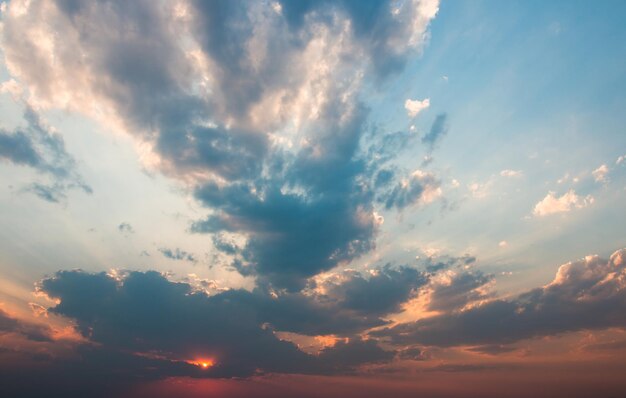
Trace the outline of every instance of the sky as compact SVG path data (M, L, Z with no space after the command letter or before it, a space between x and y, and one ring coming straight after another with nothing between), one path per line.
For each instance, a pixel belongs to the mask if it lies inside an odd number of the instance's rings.
M131 1L0 0L0 395L19 397L55 396L130 397L364 397L425 395L434 397L619 396L626 394L626 97L626 3L619 1L260 0L256 1L144 0Z

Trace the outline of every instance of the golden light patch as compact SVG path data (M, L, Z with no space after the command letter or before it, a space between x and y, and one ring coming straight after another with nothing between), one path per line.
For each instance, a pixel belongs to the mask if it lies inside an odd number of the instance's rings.
M197 360L188 362L203 369L208 369L214 366L215 363L213 359L201 359Z

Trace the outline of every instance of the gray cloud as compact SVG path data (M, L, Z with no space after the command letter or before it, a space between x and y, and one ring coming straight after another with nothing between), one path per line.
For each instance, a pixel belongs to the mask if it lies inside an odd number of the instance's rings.
M119 224L117 228L119 232L126 233L134 233L134 229L133 228L130 224L126 222L123 222Z
M159 251L167 258L174 260L184 260L192 262L196 262L197 261L193 254L187 252L178 248L173 249L165 248L159 248Z
M450 312L461 308L468 304L480 300L488 299L491 295L487 292L486 285L490 283L494 280L492 275L485 275L478 270L473 272L469 272L453 273L447 276L446 281L435 281L431 283L428 307L428 310Z
M420 272L410 267L399 267L394 269L388 265L366 278L360 273L353 272L337 283L329 281L324 287L329 297L339 302L342 307L349 308L362 313L382 315L399 311L402 304L409 300L415 292L427 282L427 278Z
M447 118L448 120L447 114L443 113L438 115L432 125L430 130L422 139L422 143L428 146L430 151L432 151L436 145L441 139L448 131L448 125Z
M553 335L572 331L626 326L626 286L624 282L626 275L626 248L615 252L608 261L593 255L560 267L553 282L541 288L534 289L511 300L499 299L459 312L451 312L410 323L405 323L373 333L377 336L386 337L397 344L412 343L442 346L505 344L537 336Z
M217 364L205 373L199 373L196 366L174 372L192 376L217 377L248 376L258 372L323 373L346 371L364 363L381 361L394 355L379 348L375 342L352 339L348 343L325 349L319 357L306 354L291 343L279 340L273 333L273 328L294 332L319 333L351 332L370 326L348 310L328 307L300 294L272 297L257 291L232 290L209 296L200 292L194 292L188 284L171 282L156 272L131 272L120 282L103 273L89 274L79 271L63 271L41 282L40 289L60 302L48 311L74 319L80 332L107 352L146 354L158 352L161 359L152 362L161 376L171 375L173 361L192 360L199 357L211 357Z
M26 105L24 116L28 126L11 132L0 128L0 160L4 160L16 165L27 166L50 178L51 183L34 182L25 187L22 191L31 192L44 200L51 202L59 202L64 199L67 190L77 188L89 194L93 192L76 171L76 163L73 157L67 153L63 139L59 134L55 133L43 124L39 116L30 106Z

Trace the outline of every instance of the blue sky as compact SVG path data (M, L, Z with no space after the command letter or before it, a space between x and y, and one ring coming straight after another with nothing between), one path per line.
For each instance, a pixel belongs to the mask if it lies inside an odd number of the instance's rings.
M86 340L90 310L112 324L97 341L109 352L159 352L167 358L160 375L190 375L176 363L193 363L188 347L173 344L170 335L149 336L159 343L152 347L120 347L115 336L148 337L124 328L94 307L73 311L74 282L106 286L111 280L138 292L171 292L172 307L194 308L218 320L227 311L251 311L272 328L259 327L258 337L303 365L292 372L334 374L336 356L363 350L378 358L353 365L405 366L402 353L417 349L436 361L483 361L467 353L499 345L514 353L556 334L569 341L585 331L621 333L626 322L585 307L553 329L493 331L493 343L472 337L473 317L495 308L524 307L527 299L549 308L535 319L560 315L551 298L567 304L588 270L599 287L612 266L622 267L626 232L626 3L619 1L515 1L291 2L142 2L123 4L18 1L2 2L0 85L0 311L24 322L57 331L67 327ZM216 367L216 377L247 376L248 364L272 373L289 373L282 363L255 362L259 354L252 348ZM151 310L123 298L114 310L150 320ZM206 297L208 308L177 295L183 285ZM298 311L323 326L309 330L292 318ZM445 334L466 315L468 335ZM220 350L193 335L186 336L211 355ZM443 342L429 335L430 321L442 330ZM294 344L317 351L315 365ZM610 299L623 304L624 286L618 285ZM182 319L193 332L207 325ZM236 309L219 301L226 296L240 304ZM328 315L333 312L344 314L344 323ZM416 340L401 340L402 330ZM47 310L45 321L34 308ZM216 335L227 347L233 342ZM15 338L30 338L18 330Z

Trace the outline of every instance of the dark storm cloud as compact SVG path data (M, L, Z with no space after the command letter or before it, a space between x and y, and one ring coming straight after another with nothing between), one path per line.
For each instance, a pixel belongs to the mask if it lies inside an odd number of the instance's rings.
M586 329L598 329L626 326L626 287L624 283L626 276L626 248L614 253L609 260L593 256L561 266L554 281L542 288L534 289L511 300L499 299L459 312L451 312L410 323L405 323L373 333L374 335L389 338L392 342L400 344L409 343L443 346L504 344L538 336L544 336Z
M0 128L0 160L5 160L16 165L27 166L50 178L52 182L48 183L35 182L25 187L22 191L31 192L42 199L51 202L60 202L65 196L67 189L79 188L87 193L92 193L91 188L85 184L80 176L75 170L76 166L74 158L66 151L63 138L46 127L42 122L39 115L27 105L24 114L24 119L27 123L26 127L10 132Z
M165 248L159 248L159 251L167 258L174 260L184 260L192 262L197 262L196 258L190 253L185 251L178 248L173 249Z
M431 151L441 139L448 131L448 125L447 118L448 120L447 114L443 113L438 115L432 125L429 133L425 135L422 139L422 143L428 146Z

